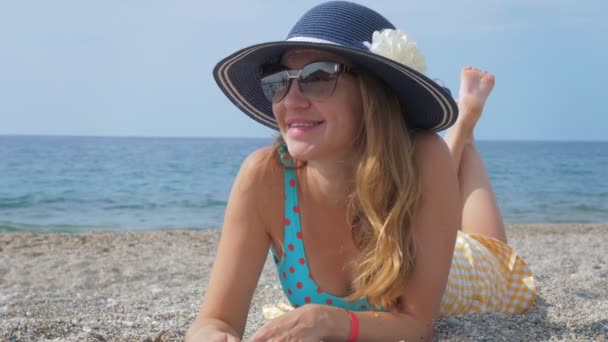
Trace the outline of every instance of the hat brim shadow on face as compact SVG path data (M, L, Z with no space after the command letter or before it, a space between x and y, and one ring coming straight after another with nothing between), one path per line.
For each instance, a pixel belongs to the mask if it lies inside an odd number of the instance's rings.
M221 60L213 70L214 77L219 87L230 100L246 114L258 122L275 130L279 130L272 111L272 104L265 96L260 85L259 70L260 66L279 62L282 55L288 50L299 48L316 49L331 52L348 58L356 68L366 70L386 83L399 99L406 124L411 130L426 130L436 132L446 129L456 121L458 114L458 108L448 89L443 87L419 72L395 61L366 50L325 43L294 41L280 41L254 45L240 50Z

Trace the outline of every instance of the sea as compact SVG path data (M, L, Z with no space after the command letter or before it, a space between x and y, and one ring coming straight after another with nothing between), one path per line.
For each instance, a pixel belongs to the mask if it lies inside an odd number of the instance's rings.
M175 138L119 137L31 136L0 136L0 232L66 232L192 229L221 229L231 186L242 162L249 153L272 142L270 138ZM506 223L608 223L608 142L486 141L478 141L478 148L487 169Z

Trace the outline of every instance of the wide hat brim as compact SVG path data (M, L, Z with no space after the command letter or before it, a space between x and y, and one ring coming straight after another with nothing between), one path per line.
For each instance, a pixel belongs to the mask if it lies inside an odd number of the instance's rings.
M349 58L357 68L364 69L382 80L392 89L399 100L407 127L413 130L426 130L437 132L448 128L457 120L458 108L448 89L441 86L420 72L393 60L369 51L328 43L297 41L278 41L258 44L239 50L220 61L214 69L213 73L218 86L233 103L246 114L263 125L278 130L278 126L272 110L272 104L265 96L260 85L259 70L260 66L278 62L283 54L288 50L296 48L312 48L331 52Z

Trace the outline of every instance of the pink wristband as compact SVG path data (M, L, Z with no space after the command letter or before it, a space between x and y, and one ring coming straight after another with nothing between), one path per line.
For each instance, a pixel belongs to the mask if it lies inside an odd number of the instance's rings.
M347 340L349 342L356 342L357 339L359 334L359 322L357 317L352 311L348 310L345 309L349 315L351 323L350 335Z

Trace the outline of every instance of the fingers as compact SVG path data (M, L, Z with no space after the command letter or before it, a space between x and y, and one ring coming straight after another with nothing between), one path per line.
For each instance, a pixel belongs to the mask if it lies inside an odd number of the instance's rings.
M281 302L279 302L276 306L274 305L265 305L263 308L263 312L264 316L268 319L273 319L282 315L287 312L294 310L294 309L291 305Z
M227 342L240 342L242 341L238 338L234 336L227 336L226 341Z

